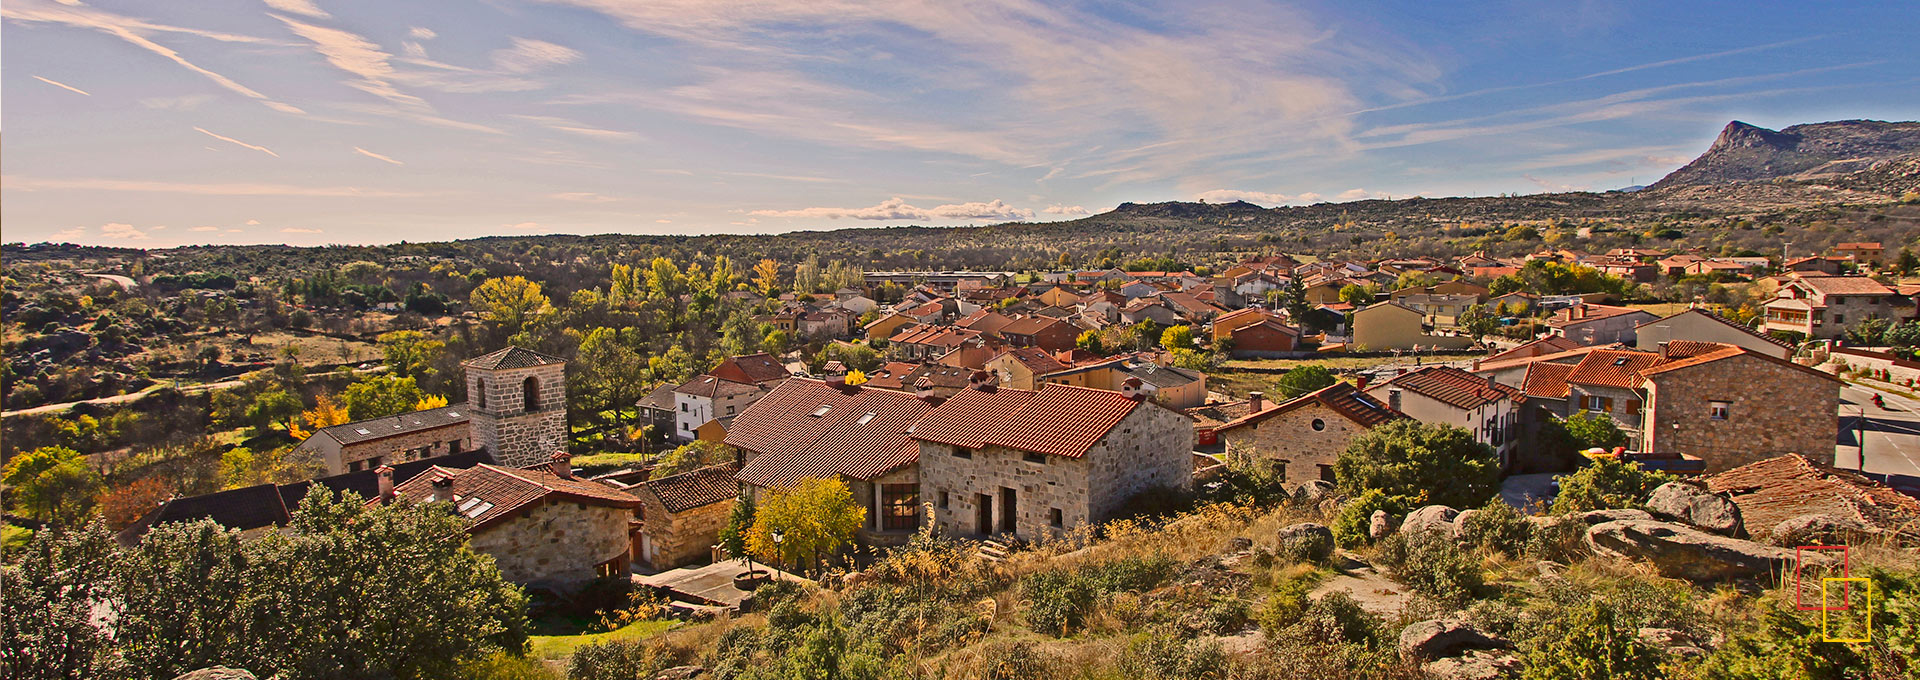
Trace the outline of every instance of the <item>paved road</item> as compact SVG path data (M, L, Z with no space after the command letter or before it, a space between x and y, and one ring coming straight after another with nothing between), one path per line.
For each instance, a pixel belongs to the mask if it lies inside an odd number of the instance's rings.
M1863 469L1868 473L1902 475L1920 478L1920 402L1889 392L1884 392L1848 383L1841 391L1840 417L1841 431L1836 450L1836 467L1847 469ZM1885 409L1874 406L1870 398L1877 391L1887 404ZM1861 435L1864 430L1865 466L1861 466Z
M135 280L126 276L120 275L96 273L84 273L85 276L103 279L114 282L126 290L132 290L137 288L138 284Z

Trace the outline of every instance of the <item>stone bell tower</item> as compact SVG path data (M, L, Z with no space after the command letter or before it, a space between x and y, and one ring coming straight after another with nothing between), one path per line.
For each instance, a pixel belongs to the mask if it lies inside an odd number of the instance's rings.
M500 466L514 467L545 464L553 453L566 451L568 447L565 360L509 345L505 349L463 362L467 387L470 432L475 443L486 450Z

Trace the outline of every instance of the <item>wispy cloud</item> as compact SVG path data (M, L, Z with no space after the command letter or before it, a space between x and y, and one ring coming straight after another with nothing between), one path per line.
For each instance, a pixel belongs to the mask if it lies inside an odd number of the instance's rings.
M259 151L273 157L278 158L278 154L266 147L245 142L226 136L212 132L200 127L195 126L193 129L211 137L237 145L246 148Z
M1032 210L1015 208L999 200L942 205L929 209L912 206L902 198L893 197L871 207L859 208L815 207L787 210L753 210L748 214L769 217L824 219L850 219L876 221L901 220L945 221L956 220L1030 220L1035 215Z
M530 221L524 221L519 223L501 225L506 228L520 230L529 230L538 229L542 227L541 223Z
M637 141L643 138L635 132L598 128L585 123L564 118L550 116L515 114L509 117L538 124L554 130L571 134L604 140Z
M203 225L201 226L196 226L189 229L189 231L198 232L215 232L220 231L220 228L216 226Z
M563 192L548 194L548 197L557 200L588 203L600 203L618 201L618 198L590 192Z
M100 31L167 59L214 82L225 89L258 101L272 109L285 113L300 114L305 112L292 105L281 102L188 60L176 51L149 39L150 35L160 33L182 34L231 43L268 43L263 38L157 24L80 5L53 5L40 0L15 0L0 8L0 16L17 22L58 24Z
M103 235L109 238L124 240L143 240L148 238L146 232L136 228L132 225L123 223L107 223L100 228Z
M370 151L360 147L356 146L352 149L357 153L361 155L395 165L405 165L405 163L385 155Z
M303 15L308 17L322 19L332 18L330 14L321 9L310 0L263 0L268 6L279 11Z
M70 85L43 77L35 75L33 78L54 86L76 93L87 96L92 96L89 92Z
M431 40L437 38L437 33L432 29L421 27L414 27L409 30L410 37L419 40Z
M370 189L342 186L329 187L258 183L191 183L87 178L81 179L38 178L8 175L0 178L8 190L23 191L55 191L60 190L105 191L233 196L279 196L389 198L426 196L426 193Z
M509 48L493 52L490 56L497 68L512 73L528 73L553 66L567 64L579 61L583 56L581 52L568 47L545 41L517 37L513 37Z
M1048 214L1072 216L1085 215L1090 214L1090 211L1084 207L1079 205L1056 205L1045 207L1041 212Z
M282 233L299 234L318 234L325 233L321 230L317 229L293 227L288 227L278 230Z

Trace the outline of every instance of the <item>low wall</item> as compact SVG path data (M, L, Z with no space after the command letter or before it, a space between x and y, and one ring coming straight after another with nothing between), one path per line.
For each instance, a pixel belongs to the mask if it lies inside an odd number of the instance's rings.
M1861 368L1884 373L1891 382L1902 384L1913 384L1920 381L1920 362L1902 360L1887 353L1844 347L1831 349L1830 360L1844 362L1850 367Z

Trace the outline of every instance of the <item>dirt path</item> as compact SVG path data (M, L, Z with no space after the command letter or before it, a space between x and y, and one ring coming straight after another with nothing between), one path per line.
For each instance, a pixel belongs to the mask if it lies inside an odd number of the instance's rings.
M166 388L165 384L156 384L138 392L86 400L44 405L26 409L0 412L0 418L35 415L67 411L81 404L93 404L97 405L123 403L136 401L155 391ZM236 378L217 382L178 386L179 390L188 394L208 391L230 389L245 384L245 378ZM355 374L365 374L383 372L388 369L385 365L350 371ZM341 370L329 373L315 374L308 377L322 377L341 374Z

